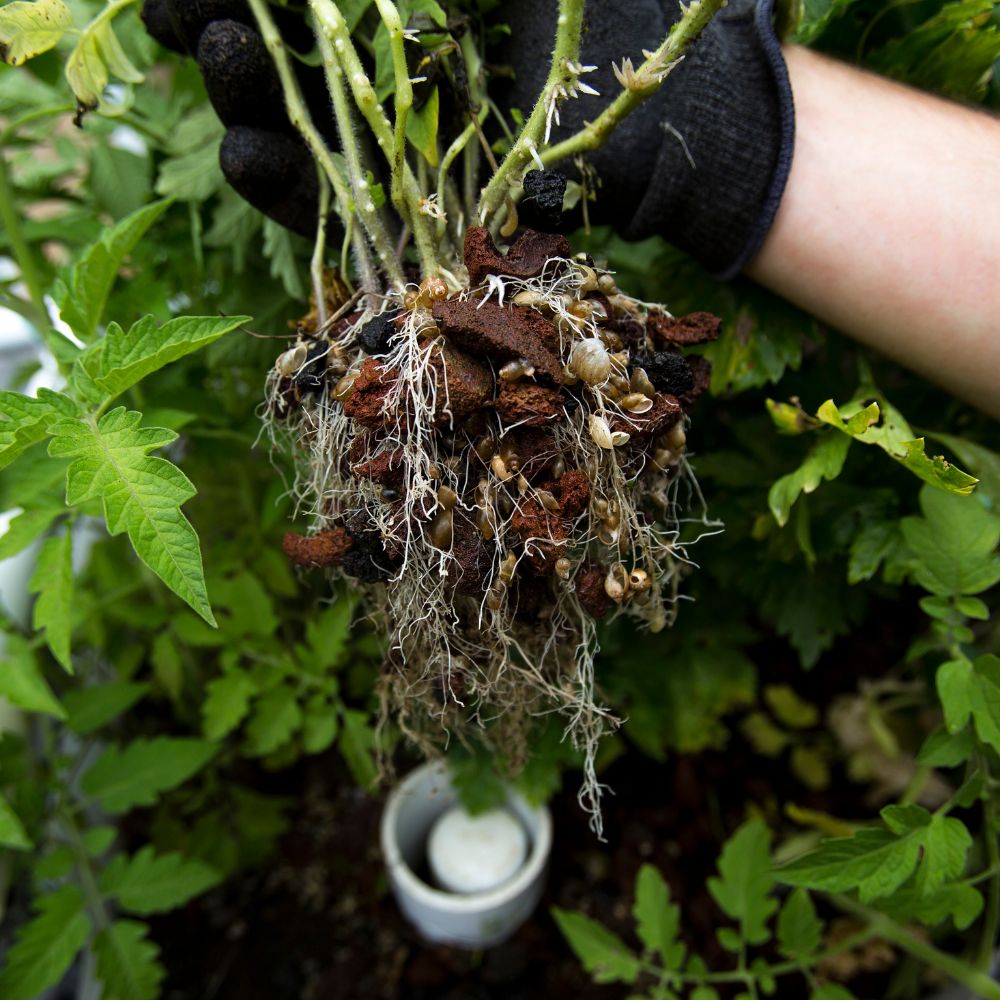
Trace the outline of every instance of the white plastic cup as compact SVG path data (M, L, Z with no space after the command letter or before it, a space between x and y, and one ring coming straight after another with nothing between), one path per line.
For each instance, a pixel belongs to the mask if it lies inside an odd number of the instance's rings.
M437 761L419 766L389 795L381 822L381 845L389 880L401 911L427 941L471 949L490 947L502 943L528 919L542 895L552 840L552 819L547 807L532 807L514 790L509 790L506 805L522 824L530 842L527 857L522 867L507 881L493 889L470 893L453 893L434 887L417 873L426 870L426 846L431 829L438 817L459 801L444 762Z

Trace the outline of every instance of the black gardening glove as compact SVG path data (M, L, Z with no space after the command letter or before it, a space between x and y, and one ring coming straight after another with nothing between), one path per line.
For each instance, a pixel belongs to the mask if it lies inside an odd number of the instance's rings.
M602 182L590 214L594 221L611 223L625 237L637 240L657 233L693 255L723 279L737 275L760 246L773 221L790 170L794 122L792 97L785 65L772 24L773 0L729 0L657 92L636 108L612 134L604 148L588 155ZM599 67L582 79L602 93L600 97L582 95L561 106L562 127L553 129L552 142L561 140L595 117L621 89L610 65L628 55L636 67L643 61L642 49L656 49L679 14L677 0L630 0L626 5L590 0L587 6L581 62ZM557 13L557 0L520 0L504 5L503 13L512 30L506 57L517 76L503 102L529 113L547 76Z
M281 225L311 238L317 227L318 197L317 173L309 151L286 115L279 78L245 0L145 0L142 16L149 33L165 47L196 57L212 105L227 130L220 149L220 165L228 183L249 203ZM297 68L301 89L318 128L335 148L337 143L322 71L303 66ZM286 42L300 51L308 51L313 41L304 20L278 7L272 12Z

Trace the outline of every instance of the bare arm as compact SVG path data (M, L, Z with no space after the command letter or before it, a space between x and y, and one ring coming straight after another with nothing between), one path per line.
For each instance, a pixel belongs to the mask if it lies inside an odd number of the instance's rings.
M747 271L750 276L855 338L921 374L993 416L1000 419L1000 119L953 104L841 64L799 47L785 50L796 106L796 143L790 178L772 230Z

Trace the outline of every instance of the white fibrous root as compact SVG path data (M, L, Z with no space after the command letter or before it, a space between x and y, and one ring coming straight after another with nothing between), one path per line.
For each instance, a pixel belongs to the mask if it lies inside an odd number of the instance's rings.
M470 229L465 242L469 285L454 295L438 277L408 288L378 312L354 311L309 334L278 358L269 380L266 423L274 439L290 442L297 459L296 501L314 525L310 538L288 535L285 551L300 566L326 566L366 592L368 611L390 636L381 692L387 714L405 735L430 754L452 734L494 747L514 770L524 762L527 737L536 718L558 712L583 759L582 803L601 832L600 789L594 764L599 738L618 724L601 698L595 676L598 622L624 614L655 633L674 621L681 579L691 563L688 546L715 527L701 510L687 530L679 509L700 497L686 458L687 413L707 384L708 363L679 349L715 337L719 321L703 312L679 318L620 292L612 274L585 257L573 257L565 238L528 231L502 257L484 229Z

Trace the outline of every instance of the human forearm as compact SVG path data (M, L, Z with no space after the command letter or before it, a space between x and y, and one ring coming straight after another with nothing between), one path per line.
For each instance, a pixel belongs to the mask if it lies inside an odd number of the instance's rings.
M749 275L848 334L923 375L994 416L1000 417L1000 138L1000 120L921 93L792 46L785 51L796 105L796 142L789 180L771 232L747 270Z

